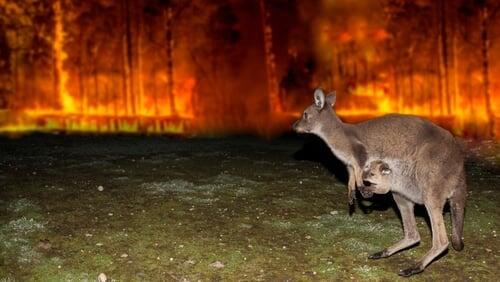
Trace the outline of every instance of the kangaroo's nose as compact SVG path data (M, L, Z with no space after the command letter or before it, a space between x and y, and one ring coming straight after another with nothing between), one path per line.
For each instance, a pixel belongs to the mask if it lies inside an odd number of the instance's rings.
M371 186L372 183L366 180L363 180L363 185L366 186Z

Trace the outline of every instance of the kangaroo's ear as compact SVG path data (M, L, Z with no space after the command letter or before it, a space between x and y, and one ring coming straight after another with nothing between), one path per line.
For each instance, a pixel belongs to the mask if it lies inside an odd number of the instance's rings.
M336 99L336 91L331 91L333 92L330 92L326 98L326 101L329 106L332 107L335 105Z
M318 109L319 110L320 110L324 107L325 101L325 96L323 91L321 88L317 88L314 93L314 103Z

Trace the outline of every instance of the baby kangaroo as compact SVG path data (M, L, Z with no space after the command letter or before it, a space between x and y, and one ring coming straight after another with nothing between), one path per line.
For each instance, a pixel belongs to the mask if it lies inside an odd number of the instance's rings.
M433 239L431 248L414 266L399 272L400 276L409 276L423 271L426 266L439 255L448 248L448 241L442 213L445 204L448 199L450 203L453 230L452 235L452 245L455 250L460 251L464 248L462 238L466 189L464 173L457 175L441 175L443 180L441 185L428 185L429 174L431 171L417 169L418 165L412 162L399 160L377 160L369 162L364 168L363 173L364 186L360 191L364 197L371 197L373 193L380 194L391 192L400 212L403 224L404 234L404 239L385 249L368 256L372 259L385 258L399 251L414 245L420 241L420 236L417 229L414 213L414 204L424 204L431 221ZM447 172L445 171L434 171L433 174Z

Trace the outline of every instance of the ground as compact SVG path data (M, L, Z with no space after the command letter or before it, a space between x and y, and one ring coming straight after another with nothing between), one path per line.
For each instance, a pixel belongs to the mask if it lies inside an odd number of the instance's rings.
M423 239L419 246L382 260L368 260L367 256L402 238L401 223L389 197L381 197L368 201L359 201L354 211L348 209L344 167L332 158L325 146L315 138L284 137L269 141L248 137L204 139L185 139L165 137L32 135L16 139L0 138L0 281L26 280L59 281L95 281L100 273L115 281L198 280L306 281L311 280L406 280L396 275L398 271L409 266L430 248L430 232L423 208L417 209L418 227ZM500 144L493 142L470 143L467 163L468 191L464 238L465 248L461 253L452 249L411 280L442 281L494 281L500 274L499 256L500 180ZM446 225L450 231L449 211L445 211Z

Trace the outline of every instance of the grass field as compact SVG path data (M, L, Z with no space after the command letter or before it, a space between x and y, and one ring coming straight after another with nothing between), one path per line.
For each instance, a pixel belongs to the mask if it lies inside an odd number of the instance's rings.
M430 248L430 232L423 207L417 209L417 221L422 240L419 246L386 259L373 261L366 258L370 253L381 250L402 237L401 224L390 197L379 197L371 201L359 201L351 216L347 203L345 169L331 157L323 144L316 139L285 137L270 141L247 137L212 139L180 139L163 137L31 135L17 139L0 138L0 281L95 281L101 272L114 281L227 281L244 280L261 281L356 280L384 281L405 280L396 275L398 271L409 266ZM497 234L500 230L500 144L492 142L471 144L467 167L469 189L465 225L465 248L461 253L452 250L429 266L425 272L409 279L431 281L494 281L500 276L500 243ZM445 212L446 224L450 231L449 212Z

